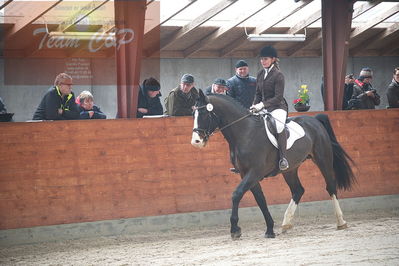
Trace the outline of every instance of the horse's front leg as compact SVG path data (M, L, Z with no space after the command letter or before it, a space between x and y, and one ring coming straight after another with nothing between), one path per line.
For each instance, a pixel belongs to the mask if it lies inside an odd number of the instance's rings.
M249 174L246 174L245 176L237 187L232 196L232 211L230 219L231 225L231 236L233 240L239 239L241 235L241 229L238 225L238 207L241 200L243 196L248 190L252 188L255 183L257 182L253 175Z
M270 213L268 209L265 197L260 184L258 181L251 189L251 191L258 205L261 210L265 220L267 228L265 233L265 237L268 238L274 238L275 234L273 230L274 224L274 222Z

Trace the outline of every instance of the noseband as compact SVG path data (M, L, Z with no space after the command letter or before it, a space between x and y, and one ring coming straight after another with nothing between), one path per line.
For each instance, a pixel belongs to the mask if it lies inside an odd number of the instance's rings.
M219 119L217 115L213 111L206 110L208 111L209 123L207 129L195 128L193 128L193 132L194 132L201 136L206 141L208 140L210 136L214 134L215 131L211 132L211 129L210 129L213 119L214 119L217 121L219 121ZM196 107L195 110L197 110L208 107L206 106L208 105L202 105L204 106Z

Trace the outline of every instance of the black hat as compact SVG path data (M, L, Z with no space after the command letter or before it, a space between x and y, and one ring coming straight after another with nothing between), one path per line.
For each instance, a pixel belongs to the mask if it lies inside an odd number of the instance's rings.
M151 77L143 81L143 87L145 90L156 91L160 90L160 85L158 81L154 78Z
M236 62L235 67L236 68L245 67L243 66L248 66L247 62L243 60L240 60Z
M274 47L270 46L266 46L262 48L260 52L260 57L278 57L277 52L277 51Z
M227 82L225 80L221 78L217 78L217 80L216 78L213 84L225 86L227 86Z
M194 83L194 77L190 74L184 74L181 79L181 83Z

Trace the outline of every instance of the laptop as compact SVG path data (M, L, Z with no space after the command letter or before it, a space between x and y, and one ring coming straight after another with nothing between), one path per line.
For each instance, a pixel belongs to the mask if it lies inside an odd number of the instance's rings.
M14 114L15 113L0 113L0 122L9 122L11 121Z

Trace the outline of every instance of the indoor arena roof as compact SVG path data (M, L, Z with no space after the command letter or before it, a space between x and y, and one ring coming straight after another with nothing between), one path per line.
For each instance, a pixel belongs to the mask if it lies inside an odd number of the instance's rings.
M229 57L254 57L265 44L272 44L277 48L281 57L310 56L321 56L321 0L178 0L147 0L144 45L144 57L154 57L159 55L165 58L206 58ZM106 34L112 33L114 26L114 4L111 0L91 1L36 1L0 0L0 48L4 54L25 57L39 57L47 55L59 57L74 57L87 55L83 49L54 49L50 47L40 50L45 32L54 34L58 32L65 34L100 32ZM395 1L355 1L349 47L349 56L399 56L399 3ZM250 41L247 36L260 34L304 35L305 41ZM99 53L95 53L95 57L109 57L114 55L114 47L108 47L104 45Z

